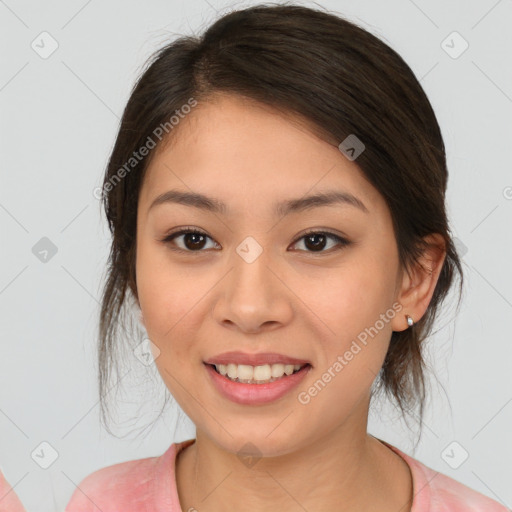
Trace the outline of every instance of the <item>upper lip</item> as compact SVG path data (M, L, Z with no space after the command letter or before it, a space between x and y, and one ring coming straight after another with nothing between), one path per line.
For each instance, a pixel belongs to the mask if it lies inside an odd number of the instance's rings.
M207 364L241 364L255 366L270 364L284 364L299 365L310 364L309 361L288 356L276 353L263 353L253 354L236 351L232 351L216 355L203 362Z

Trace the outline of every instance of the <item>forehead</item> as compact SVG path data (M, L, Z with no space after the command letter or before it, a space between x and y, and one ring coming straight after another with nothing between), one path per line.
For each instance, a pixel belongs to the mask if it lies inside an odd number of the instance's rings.
M158 147L147 170L140 197L142 205L148 208L155 197L171 189L201 193L218 198L238 209L266 207L267 203L290 197L296 198L311 193L335 189L344 191L356 196L368 206L376 206L383 201L378 192L366 179L354 160L350 162L339 150L335 142L328 142L316 135L304 121L297 117L284 114L264 105L235 96L219 95L212 100L200 103L175 128L165 146Z

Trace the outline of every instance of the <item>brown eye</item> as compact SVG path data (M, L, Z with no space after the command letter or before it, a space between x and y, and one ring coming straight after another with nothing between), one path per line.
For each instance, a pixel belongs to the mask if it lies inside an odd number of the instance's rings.
M165 237L162 242L167 243L171 243L177 247L171 247L174 250L185 252L205 252L202 250L220 247L204 232L194 229L183 229ZM318 253L329 252L330 249L339 249L350 244L351 242L333 233L318 231L310 231L297 240L293 245L297 245L300 241L304 241L304 252ZM207 247L208 240L213 241L213 247ZM180 243L174 242L179 239Z
M164 243L168 243L172 242L175 243L174 240L182 238L181 245L177 243L178 249L186 252L201 252L204 247L205 247L207 239L213 240L204 233L200 231L194 230L182 230L168 236L162 240Z
M349 245L349 241L333 233L317 231L312 231L301 237L294 245L298 244L300 241L304 240L304 245L306 248L306 252L329 252L324 250L328 244L329 239L335 242L328 247L328 249L338 246L338 248Z

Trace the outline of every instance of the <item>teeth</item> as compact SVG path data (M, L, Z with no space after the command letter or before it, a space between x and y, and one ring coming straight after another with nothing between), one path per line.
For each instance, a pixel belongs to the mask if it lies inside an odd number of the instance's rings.
M246 383L264 383L271 382L286 375L290 375L301 368L301 365L290 365L276 364L270 365L268 364L259 366L243 365L230 364L226 365L222 364L215 364L214 366L221 375L225 376L234 381Z

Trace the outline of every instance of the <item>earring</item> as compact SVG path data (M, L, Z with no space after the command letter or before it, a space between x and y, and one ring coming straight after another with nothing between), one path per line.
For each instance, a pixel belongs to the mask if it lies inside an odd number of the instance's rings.
M414 323L414 322L411 316L407 315L405 315L406 317L407 323L410 328Z

